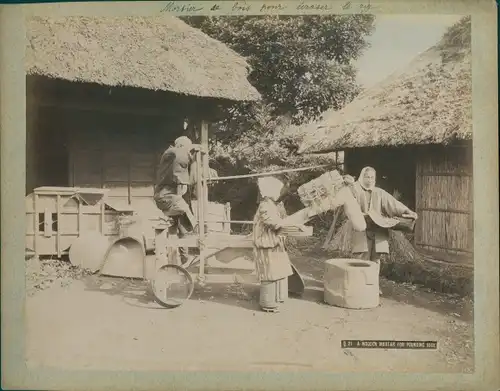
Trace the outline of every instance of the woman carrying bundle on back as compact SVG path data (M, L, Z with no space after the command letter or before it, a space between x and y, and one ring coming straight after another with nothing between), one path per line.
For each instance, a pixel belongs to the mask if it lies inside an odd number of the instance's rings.
M279 304L285 301L288 296L288 279L294 272L284 245L284 237L279 233L283 226L283 215L277 203L284 185L280 180L274 177L263 177L258 179L258 186L261 199L254 220L253 236L254 254L257 272L261 286L259 305L266 312L278 312Z
M360 207L363 214L378 219L385 217L401 217L417 220L417 214L404 205L383 189L376 187L376 172L374 168L370 167L364 167L357 181L349 175L344 177L345 183L349 185ZM377 225L370 221L365 232L353 232L352 241L352 253L355 258L374 262L377 266L377 273L380 274L380 255L389 253L389 239L388 230L375 226Z

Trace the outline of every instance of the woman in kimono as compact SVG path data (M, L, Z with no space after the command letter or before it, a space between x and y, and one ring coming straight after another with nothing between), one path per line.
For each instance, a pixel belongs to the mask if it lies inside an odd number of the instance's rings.
M417 214L404 205L383 189L376 187L376 172L374 168L370 167L364 167L355 183L353 178L349 176L344 177L345 182L351 186L352 192L360 206L362 212L365 216L369 213L375 213L381 216L390 217L403 217L417 219ZM357 259L361 259L373 262L377 265L377 272L379 275L380 269L380 255L389 253L388 230L378 227L374 229L372 224L368 224L365 232L353 231L352 248L352 253Z
M254 220L253 236L254 254L256 262L256 267L261 286L259 303L262 309L267 312L278 312L279 304L285 301L288 296L288 277L294 273L287 253L284 244L284 239L279 232L282 227L283 219L283 213L278 206L277 202L284 185L281 181L273 177L263 177L258 179L258 186L261 198Z

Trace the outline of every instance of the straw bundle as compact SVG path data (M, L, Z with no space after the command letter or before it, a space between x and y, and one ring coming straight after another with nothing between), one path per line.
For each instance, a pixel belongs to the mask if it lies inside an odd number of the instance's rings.
M395 230L389 229L389 250L390 256L394 261L401 262L401 261L408 262L412 262L417 260L422 257L413 246L403 233ZM352 237L353 231L352 224L349 220L345 220L341 225L329 244L328 248L335 251L338 251L345 255L351 255L352 243Z
M353 230L352 223L347 218L340 226L327 247L332 250L340 252L342 255L347 257L351 255L352 245L352 238Z
M396 262L410 262L417 261L423 257L421 256L402 232L390 229L389 230L389 244L390 258ZM350 220L346 219L342 224L327 247L331 250L337 251L347 256L351 256L353 228Z
M338 206L335 198L339 191L344 187L344 183L342 175L337 170L333 170L325 173L309 182L302 185L298 188L297 192L301 201L306 207L311 209L317 214L323 213L334 209Z

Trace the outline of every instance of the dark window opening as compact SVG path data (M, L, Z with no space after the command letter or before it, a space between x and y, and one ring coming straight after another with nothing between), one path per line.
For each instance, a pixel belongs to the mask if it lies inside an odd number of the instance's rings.
M45 213L38 213L38 222L39 232L44 233L45 231ZM58 231L58 226L57 213L51 213L51 215L52 225L51 223L53 233Z

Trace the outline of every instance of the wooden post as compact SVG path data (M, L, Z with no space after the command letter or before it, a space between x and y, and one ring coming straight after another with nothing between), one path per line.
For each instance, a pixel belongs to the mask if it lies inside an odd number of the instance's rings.
M338 218L340 214L341 207L338 207L334 212L333 216L333 220L322 247L323 249L327 249L335 233L335 227L337 223Z
M132 188L131 180L132 160L132 153L130 150L128 156L128 163L127 161L128 168L127 166L128 174L128 198L128 204L131 205L132 199L132 194L131 196Z
M202 198L204 205L204 210L205 214L203 217L205 222L207 218L207 214L209 206L208 197L208 189L209 167L209 161L208 150L209 146L208 125L207 121L202 121L201 128L201 144L204 150L202 153L202 164L203 172L202 181L203 187L202 189L203 193ZM207 228L205 226L205 232L207 232Z
M197 182L197 195L198 217L199 243L200 258L199 273L198 279L202 281L204 280L205 258L205 247L204 245L205 233L204 204L203 199L204 194L203 189L202 177L203 173L202 168L202 161L201 163L202 156L200 151L196 152Z
M77 225L78 229L78 235L79 237L82 233L82 231L83 221L82 223L83 218L82 203L82 199L79 197L77 197L78 203L78 221Z
M34 220L34 244L33 244L35 256L38 260L39 257L38 244L37 245L39 233L39 226L38 209L37 211L38 205L38 195L36 191L36 189L33 194L33 198Z
M168 263L167 254L167 232L168 228L164 229L164 228L155 227L155 239L154 243L155 249L155 271L159 269L162 266Z
M60 194L57 194L56 199L56 212L57 210L56 225L57 228L56 233L56 238L57 244L56 242L57 250L57 254L58 258L60 258L62 253L61 242L60 230L61 222L61 210L60 212L61 206L61 198Z
M229 234L230 234L231 230L231 222L230 224L231 217L230 212L231 206L230 202L227 202L224 206L224 219L227 221L223 222L223 232Z
M199 195L200 198L198 202L201 207L199 218L200 241L200 257L199 278L202 282L204 280L205 266L207 256L204 241L207 235L206 218L206 213L208 209L208 179L209 175L208 158L208 123L204 119L201 123L201 145L203 149L199 156L201 157L201 166L198 166L199 171L198 178L201 184Z
M105 235L105 203L103 202L101 203L100 214L100 230L102 235Z

